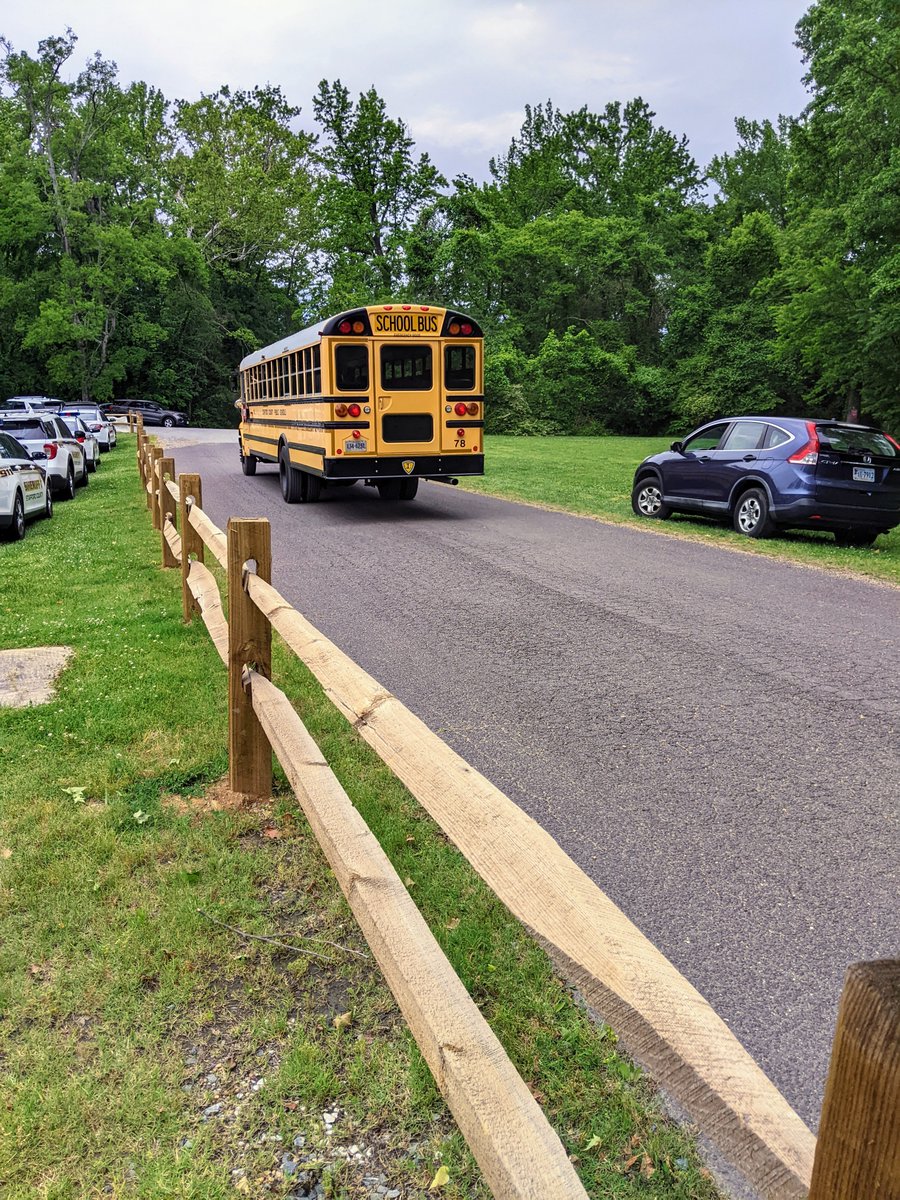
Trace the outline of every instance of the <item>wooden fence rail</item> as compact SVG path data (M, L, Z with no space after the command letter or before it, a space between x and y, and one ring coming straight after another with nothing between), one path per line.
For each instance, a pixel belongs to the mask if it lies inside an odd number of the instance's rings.
M287 700L270 681L270 630L274 628L317 679L332 702L433 817L508 908L527 927L665 1091L675 1097L722 1154L762 1197L825 1200L900 1200L900 1156L879 1148L877 1130L869 1130L866 1177L887 1181L874 1192L853 1191L856 1168L842 1157L842 1170L819 1168L826 1153L812 1134L710 1006L540 826L453 751L404 706L310 624L271 586L267 521L230 521L227 535L201 510L201 481L196 474L166 481L168 463L147 442L138 422L138 463L166 554L181 562L185 619L199 611L229 672L230 777L234 791L266 795L271 782L271 750L275 750L323 844L341 883L418 1041L415 1021L423 1032L422 1050L496 1196L547 1197L578 1195L541 1175L513 1181L501 1165L522 1173L521 1154L481 1131L482 1111L464 1099L428 1025L429 1007L442 993L408 995L402 972L390 958L389 938L361 898L369 894L360 877L346 874L340 832L329 832L310 797L328 793L327 813L339 802L335 783L320 783L328 769ZM225 620L215 576L202 563L204 545L227 572L231 620ZM537 1140L541 1162L559 1164L547 1147L559 1143L548 1127ZM898 1087L899 1067L877 1087ZM900 1060L896 1012L891 1052ZM835 1127L843 1125L843 1102L839 1101ZM854 1142L848 1157L863 1153ZM181 534L174 528L177 504Z

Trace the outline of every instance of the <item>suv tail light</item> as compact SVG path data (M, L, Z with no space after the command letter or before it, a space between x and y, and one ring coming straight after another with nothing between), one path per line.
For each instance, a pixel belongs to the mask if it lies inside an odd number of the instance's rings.
M58 451L58 447L54 442L49 442L44 444L43 448L47 456L48 460L54 460Z
M795 464L808 465L814 465L818 462L819 442L814 422L807 421L808 441L799 451L789 457L788 461Z

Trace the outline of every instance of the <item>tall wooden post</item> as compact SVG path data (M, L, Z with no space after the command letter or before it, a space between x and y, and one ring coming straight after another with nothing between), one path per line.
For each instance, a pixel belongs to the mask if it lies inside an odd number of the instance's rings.
M254 797L267 797L271 794L272 774L272 754L270 744L254 712L250 696L244 691L242 673L245 665L250 665L267 678L271 678L271 625L246 594L243 584L244 565L251 560L255 562L256 574L266 582L271 582L271 549L270 528L268 520L231 518L227 527L228 567L229 693L229 785L232 791Z
M145 457L145 447L144 443L145 437L143 430L138 430L137 437L137 462L142 484L146 486Z
M854 964L847 971L838 1017L808 1200L900 1200L900 959Z
M153 523L153 528L160 530L159 480L158 465L162 460L164 450L159 445L151 448L150 463L150 481L151 485L150 498L150 506Z
M167 523L172 523L174 528L176 508L175 500L166 485L166 480L174 480L175 463L173 458L162 458L159 465L160 483L160 523L162 550L162 567L167 568L176 568L179 564L167 539L165 533Z
M180 493L179 510L179 526L182 542L182 584L183 618L186 623L190 621L194 612L199 610L188 585L188 577L191 561L204 561L204 543L198 532L190 524L189 517L191 508L196 505L198 509L202 509L202 488L200 474L179 474L178 481Z

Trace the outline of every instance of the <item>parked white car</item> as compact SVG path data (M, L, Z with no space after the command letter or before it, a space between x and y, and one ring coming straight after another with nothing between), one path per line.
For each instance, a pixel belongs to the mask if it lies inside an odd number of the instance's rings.
M98 405L83 403L62 404L58 415L68 422L70 418L80 418L84 423L86 427L97 439L101 452L105 453L116 445L117 437L114 425L101 411Z
M22 444L29 453L45 468L53 493L69 499L74 497L76 485L86 486L89 478L87 458L84 450L64 421L50 412L11 416L0 414L0 430L5 431Z
M101 448L97 435L92 431L81 417L67 412L64 417L65 423L71 430L76 439L82 446L85 452L89 473L94 473L99 465Z
M19 540L24 537L26 521L41 516L51 517L53 512L53 502L47 474L44 468L32 459L27 449L12 436L0 429L0 527L11 540Z
M43 413L49 410L49 406L60 403L55 401L49 401L49 398L41 396L15 396L0 402L0 413L7 414L26 414Z

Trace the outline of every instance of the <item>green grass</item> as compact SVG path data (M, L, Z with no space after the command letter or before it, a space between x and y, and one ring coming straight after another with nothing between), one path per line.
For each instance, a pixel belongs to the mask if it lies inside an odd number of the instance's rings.
M323 942L365 953L367 948L291 792L282 783L273 803L248 809L215 809L226 764L226 679L203 624L182 625L178 574L159 569L159 546L140 496L130 437L105 457L87 492L28 530L24 543L0 545L0 645L70 645L76 650L52 703L24 710L0 709L3 791L0 813L0 1192L11 1200L64 1200L100 1196L206 1200L289 1192L301 1176L284 1174L281 1156L289 1151L332 1197L359 1197L362 1176L381 1173L406 1196L424 1195L440 1161L451 1170L444 1197L485 1196L487 1191L374 964ZM276 644L275 670L354 801L390 855L446 952L564 1140L592 1197L661 1197L706 1200L718 1194L684 1133L665 1118L643 1076L619 1053L611 1031L590 1023L537 949L403 788L337 713L302 666ZM239 937L215 922L292 941L302 953ZM336 1136L324 1137L322 1111L340 1107ZM334 1146L359 1146L365 1161L349 1163ZM351 1013L347 1029L333 1021Z
M494 435L485 439L486 474L483 478L461 480L461 485L473 490L635 526L672 536L702 541L746 552L784 559L827 570L848 572L900 586L900 527L880 537L872 549L839 549L831 534L790 530L766 540L755 540L738 535L730 527L701 518L675 515L667 521L645 521L633 515L630 498L634 469L644 457L667 448L671 439L608 437L565 437L521 438Z

